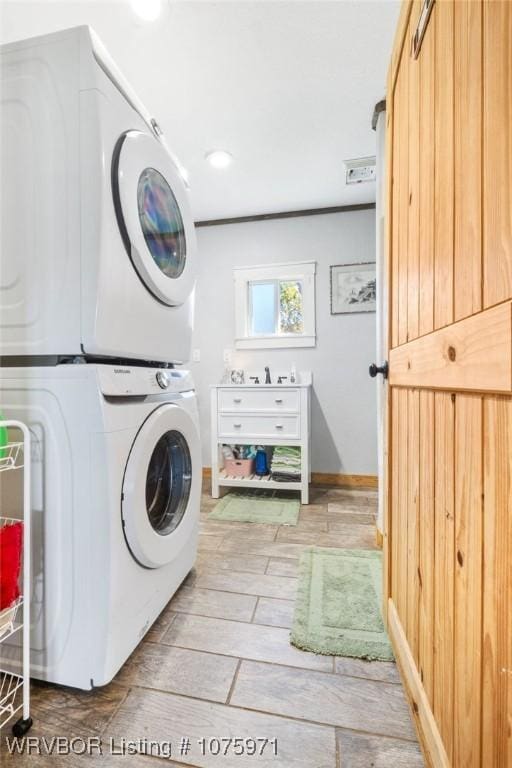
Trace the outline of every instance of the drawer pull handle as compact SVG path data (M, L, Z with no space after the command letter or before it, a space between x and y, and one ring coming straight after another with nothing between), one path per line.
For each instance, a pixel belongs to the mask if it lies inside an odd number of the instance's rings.
M276 397L275 402L279 404L283 402L283 399L281 398L277 398Z
M234 398L234 403L241 403L242 401L242 399L240 398Z
M236 423L232 426L234 426L234 428L241 428L242 424L241 426L241 423Z
M283 425L281 424L276 424L275 427L276 425L276 429L283 429Z

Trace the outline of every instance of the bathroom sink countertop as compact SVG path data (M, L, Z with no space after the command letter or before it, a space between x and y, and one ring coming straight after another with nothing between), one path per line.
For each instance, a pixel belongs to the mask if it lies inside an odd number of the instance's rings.
M280 388L287 388L308 387L312 385L312 382L299 382L291 384L292 383L281 383L273 382L269 384L258 384L250 383L236 384L230 383L226 384L220 383L211 385L212 388L234 388L232 389L247 388L260 389L277 387Z
M210 386L213 388L245 388L262 389L272 387L291 388L304 387L308 387L312 386L312 375L311 371L299 371L297 374L297 380L294 384L289 381L290 371L281 371L271 372L271 383L265 383L265 374L258 371L246 371L245 376L246 382L241 384L236 384L231 382L225 383L220 382ZM255 383L249 380L251 376L256 376L260 378L260 383ZM278 377L287 377L285 382L278 383Z

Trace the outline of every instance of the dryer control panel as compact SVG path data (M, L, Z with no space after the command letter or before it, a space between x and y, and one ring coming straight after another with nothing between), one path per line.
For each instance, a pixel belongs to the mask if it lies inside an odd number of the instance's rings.
M194 390L194 384L190 371L132 366L98 365L97 369L101 393L111 397L142 396L157 394L176 394Z

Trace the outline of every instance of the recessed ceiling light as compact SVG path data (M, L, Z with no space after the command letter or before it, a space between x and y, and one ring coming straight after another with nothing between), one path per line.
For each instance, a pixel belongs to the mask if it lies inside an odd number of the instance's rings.
M206 153L205 158L213 167L220 169L225 168L231 164L233 157L228 151L224 150L214 150Z
M162 4L161 0L131 0L132 10L137 16L146 21L155 21L160 15L162 8Z

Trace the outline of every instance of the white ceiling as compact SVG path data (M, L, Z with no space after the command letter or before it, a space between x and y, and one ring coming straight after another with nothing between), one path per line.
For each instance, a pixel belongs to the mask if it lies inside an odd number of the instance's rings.
M161 124L171 147L189 173L193 210L197 220L374 201L374 183L345 187L343 159L375 154L375 135L369 126L374 104L384 96L387 66L400 5L399 0L312 0L308 2L272 0L201 2L194 0L165 0L164 12L157 22L141 22L135 17L127 0L73 2L2 0L1 38L4 42L81 24L92 25L149 110ZM216 170L204 161L206 151L221 147L233 153L234 161L228 169Z

